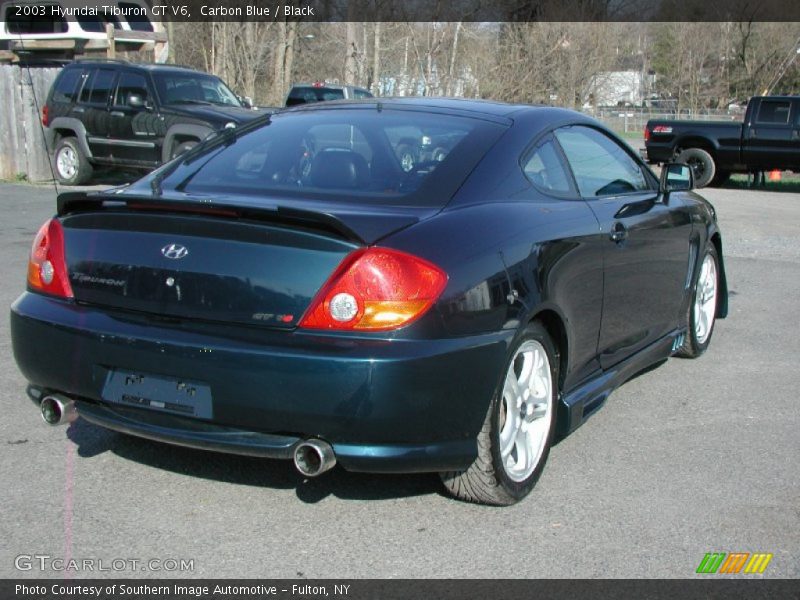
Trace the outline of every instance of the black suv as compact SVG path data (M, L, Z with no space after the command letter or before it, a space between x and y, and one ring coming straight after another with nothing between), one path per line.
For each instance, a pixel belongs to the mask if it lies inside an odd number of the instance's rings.
M61 184L76 185L86 183L91 178L94 167L107 166L150 170L191 148L213 132L225 127L233 127L264 114L245 105L218 77L187 68L160 64L134 64L123 61L103 60L99 61L80 61L66 65L53 83L42 111L48 150L51 154L56 177Z

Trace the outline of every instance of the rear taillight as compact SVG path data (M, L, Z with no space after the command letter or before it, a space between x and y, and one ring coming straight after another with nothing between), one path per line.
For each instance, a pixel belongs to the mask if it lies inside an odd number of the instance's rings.
M299 325L301 328L335 330L382 331L395 329L408 324L422 316L436 301L444 289L447 282L447 274L436 266L415 256L386 248L373 247L355 251L347 257L317 294Z
M66 298L73 298L73 293L67 275L64 246L64 238L62 226L58 220L52 218L41 227L34 240L28 266L28 284L31 290Z
M644 141L647 142L651 139L650 138L651 133L649 127L646 126L644 130Z
M41 121L43 126L45 127L49 126L49 109L48 105L44 105L41 110Z

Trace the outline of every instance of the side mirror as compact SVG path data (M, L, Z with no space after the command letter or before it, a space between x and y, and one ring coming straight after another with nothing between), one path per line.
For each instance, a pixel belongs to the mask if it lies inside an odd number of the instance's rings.
M127 103L130 107L138 109L144 108L145 104L144 100L142 96L138 94L129 94L128 96Z
M252 98L248 97L244 97L242 100L242 104L243 104L245 108L251 109L255 107L254 106Z
M674 191L687 191L694 188L694 179L693 172L690 166L682 163L666 163L662 168L660 182L660 191L665 194Z

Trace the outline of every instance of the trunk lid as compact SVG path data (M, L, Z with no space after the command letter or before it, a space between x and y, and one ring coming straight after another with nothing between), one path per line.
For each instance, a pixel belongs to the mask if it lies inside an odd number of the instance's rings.
M290 227L216 215L181 214L169 211L132 210L125 208L72 212L60 202L59 209L64 230L68 276L77 302L156 314L168 317L230 322L289 329L294 328L315 295L345 256L361 244L352 239L343 239L299 226ZM94 200L99 209L102 200Z

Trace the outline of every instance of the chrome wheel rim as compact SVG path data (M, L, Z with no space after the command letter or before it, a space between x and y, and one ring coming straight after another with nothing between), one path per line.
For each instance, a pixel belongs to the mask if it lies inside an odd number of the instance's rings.
M694 322L695 336L699 344L705 343L711 333L715 316L717 300L717 269L716 262L711 254L707 254L702 264L696 290L694 308Z
M78 160L76 155L72 148L65 146L59 151L56 162L56 165L60 176L65 179L71 179L77 171L78 164Z
M499 441L500 455L505 473L513 481L520 482L526 479L534 472L542 457L553 418L552 398L553 394L552 374L548 357L543 345L534 339L525 342L516 352L506 375L503 391L499 419Z

